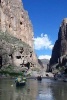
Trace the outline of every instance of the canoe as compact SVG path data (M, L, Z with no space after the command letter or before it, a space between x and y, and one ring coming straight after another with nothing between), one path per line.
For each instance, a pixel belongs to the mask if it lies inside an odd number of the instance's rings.
M16 85L16 87L21 86L25 86L26 82L24 81L18 82L17 80Z
M19 86L24 86L26 83L26 78L24 77L20 78L22 77L19 77L15 80L17 88Z

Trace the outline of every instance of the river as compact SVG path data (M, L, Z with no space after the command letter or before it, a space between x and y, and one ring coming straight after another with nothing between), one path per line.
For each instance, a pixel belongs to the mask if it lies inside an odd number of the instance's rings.
M22 87L18 87L18 89L15 85L15 80L13 79L0 79L0 100L67 100L67 83L63 82L59 82L52 80L48 79L44 79L40 82L34 79L27 79L27 81L26 86Z

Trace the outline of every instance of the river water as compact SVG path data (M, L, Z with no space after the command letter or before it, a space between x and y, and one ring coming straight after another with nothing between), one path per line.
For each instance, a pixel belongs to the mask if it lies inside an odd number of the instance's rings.
M67 83L63 82L59 82L52 80L48 79L44 79L40 82L34 79L28 79L26 85L27 86L22 87L18 87L18 89L15 85L15 80L13 79L0 79L0 100L67 100Z

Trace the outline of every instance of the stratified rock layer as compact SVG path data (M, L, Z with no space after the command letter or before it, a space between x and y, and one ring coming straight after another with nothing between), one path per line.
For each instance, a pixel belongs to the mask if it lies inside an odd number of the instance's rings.
M50 61L50 66L51 66L57 63L62 61L62 59L66 54L67 56L67 18L65 18L62 22L60 28L59 27L58 39L56 41L52 51L52 55Z

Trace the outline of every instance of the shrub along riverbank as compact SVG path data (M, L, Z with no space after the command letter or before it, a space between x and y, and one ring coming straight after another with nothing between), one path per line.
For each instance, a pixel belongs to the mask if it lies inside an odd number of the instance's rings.
M0 76L2 76L3 75L9 77L7 76L15 77L20 76L18 75L23 76L23 72L14 72L4 71L0 71Z

